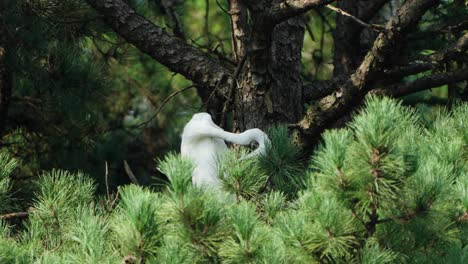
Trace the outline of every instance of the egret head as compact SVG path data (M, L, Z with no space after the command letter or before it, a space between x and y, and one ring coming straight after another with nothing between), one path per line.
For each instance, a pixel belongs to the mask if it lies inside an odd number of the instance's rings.
M206 121L213 122L210 114L209 114L205 112L200 112L202 113L195 113L192 118L192 120L197 121Z

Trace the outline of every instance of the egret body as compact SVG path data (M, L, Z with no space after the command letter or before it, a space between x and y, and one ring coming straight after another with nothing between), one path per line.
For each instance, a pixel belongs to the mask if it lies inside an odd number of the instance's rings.
M217 174L217 162L219 158L227 149L225 141L236 144L243 145L247 145L254 141L258 143L259 147L244 158L249 158L256 155L264 153L266 148L266 144L269 140L266 134L259 129L249 129L242 133L238 134L227 132L215 124L212 120L211 116L207 113L198 113L193 115L192 119L188 122L184 128L182 135L181 152L182 156L189 158L194 164L194 170L192 176L192 183L196 186L206 186L214 188L220 188L221 184Z

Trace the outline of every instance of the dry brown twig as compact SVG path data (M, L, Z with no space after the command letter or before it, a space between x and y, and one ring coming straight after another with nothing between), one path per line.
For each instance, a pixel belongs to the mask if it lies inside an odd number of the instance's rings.
M331 10L340 14L341 15L348 17L360 25L371 29L377 32L381 32L385 28L383 25L375 24L369 24L352 15L345 11L337 7L328 4L324 6Z

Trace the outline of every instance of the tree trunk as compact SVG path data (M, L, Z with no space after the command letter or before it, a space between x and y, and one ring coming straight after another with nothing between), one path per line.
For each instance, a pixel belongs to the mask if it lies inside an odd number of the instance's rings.
M349 74L355 70L362 61L367 51L371 46L378 34L375 32L358 24L349 17L337 14L336 21L336 29L333 33L334 43L334 76L339 76L345 74ZM389 0L349 0L345 1L337 1L337 7L345 11L351 15L360 19L361 21L368 22L376 16L378 12Z
M241 131L253 127L264 128L276 123L295 123L301 118L302 110L302 81L300 77L301 69L301 53L305 29L303 18L299 16L276 25L271 32L258 24L253 24L251 42L246 64L243 69L237 89L234 109L235 115L235 128Z
M333 33L335 51L334 49L334 76L345 74L348 74L357 68L361 59L360 50L360 30L361 26L354 22L348 17L338 14L337 13L336 22L336 29ZM337 3L337 7L354 16L358 16L359 11L358 4L359 0L349 0L347 1L340 1Z
M119 34L142 51L148 54L174 72L182 75L194 82L204 94L202 98L208 107L220 114L219 105L223 104L222 109L221 124L228 113L233 113L234 121L234 130L243 130L254 127L265 128L276 123L285 123L296 129L300 142L312 142L319 137L321 132L362 103L364 97L369 91L379 88L376 84L385 74L393 72L402 73L404 67L393 69L396 55L405 43L406 35L415 27L422 16L428 9L436 6L441 0L406 0L396 13L391 10L385 27L379 27L379 34L364 38L369 41L370 48L363 52L362 33L363 26L388 2L398 3L402 0L348 0L344 1L322 0L266 0L258 1L230 0L230 11L234 60L238 65L235 67L169 34L159 27L137 13L123 0L85 0L102 15L107 23ZM304 34L304 28L301 15L314 8L319 8L336 1L340 8L344 9L358 20L338 16L337 28L335 34L335 78L322 85L309 85L313 91L304 92L305 97L313 97L314 101L305 112L302 108L301 53ZM466 78L461 71L435 77L440 83L454 82L453 75L457 81ZM429 89L432 84L422 80L408 86L407 92L416 89ZM433 62L421 62L415 59L408 68L432 68ZM395 81L384 86L386 89L399 82L403 85L399 76ZM359 25L354 24L359 20L364 22Z

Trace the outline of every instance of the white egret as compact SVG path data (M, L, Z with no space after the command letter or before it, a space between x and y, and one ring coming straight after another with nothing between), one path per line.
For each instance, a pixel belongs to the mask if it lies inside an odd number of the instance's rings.
M227 149L225 141L241 145L247 145L254 141L259 144L258 148L243 158L249 158L256 155L265 153L266 143L270 141L264 132L257 128L246 130L245 132L238 134L227 132L215 124L212 120L211 116L207 113L195 113L192 118L185 126L182 135L181 152L182 156L189 158L194 164L194 170L192 176L192 183L196 186L205 186L215 188L220 188L221 183L217 175L217 160Z

